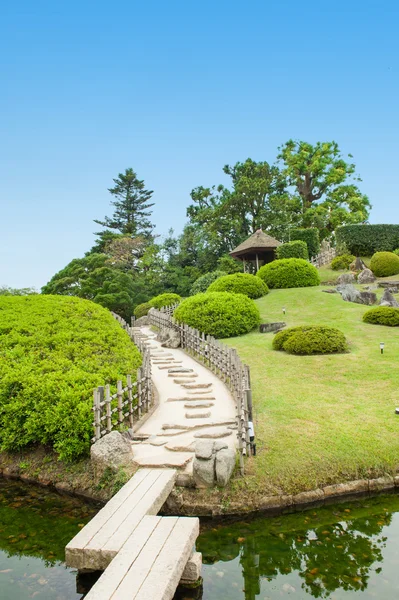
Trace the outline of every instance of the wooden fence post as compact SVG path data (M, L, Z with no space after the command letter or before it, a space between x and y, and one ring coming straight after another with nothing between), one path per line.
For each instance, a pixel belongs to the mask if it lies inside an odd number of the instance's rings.
M142 387L141 382L142 372L141 368L137 368L137 403L138 415L138 419L141 419L142 413Z
M101 429L100 412L99 401L100 403L99 396L99 392L97 387L93 390L94 412L94 428L95 440L98 441L101 437Z
M130 428L133 428L134 421L133 408L132 384L131 376L132 375L128 374L127 377L128 398L129 423Z
M106 432L108 433L112 431L111 407L110 390L110 386L108 383L105 387L105 392L106 414Z
M118 424L121 425L123 424L123 407L122 403L123 403L122 381L117 381L117 396L118 416Z

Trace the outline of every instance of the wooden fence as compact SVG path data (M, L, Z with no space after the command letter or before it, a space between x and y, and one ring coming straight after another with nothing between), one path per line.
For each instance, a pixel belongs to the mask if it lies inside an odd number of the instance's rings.
M132 381L132 377L129 373L126 377L127 386L123 386L122 381L116 381L116 393L111 394L109 384L95 388L93 394L94 432L93 443L112 431L127 425L132 428L150 408L152 404L152 390L151 365L149 353L139 332L131 327L118 315L112 313L114 317L127 332L142 354L142 365L137 371L136 381Z
M329 248L321 252L310 260L311 264L317 267L320 267L331 262L336 255L336 251L335 248Z
M236 406L240 463L241 472L244 473L244 456L250 453L249 421L253 422L252 409L252 401L250 381L250 371L248 366L242 363L236 350L226 345L214 338L186 325L177 323L170 313L153 309L148 314L150 324L160 329L170 328L180 333L181 348L212 371L225 383L232 393Z

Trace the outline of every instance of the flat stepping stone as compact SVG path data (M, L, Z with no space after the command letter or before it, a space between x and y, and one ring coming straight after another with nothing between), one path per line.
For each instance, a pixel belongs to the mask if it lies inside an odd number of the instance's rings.
M198 374L197 374L193 372L185 373L186 372L181 372L180 374L179 372L179 377L184 378L189 378L198 377ZM176 372L168 372L168 377L174 377L176 376Z
M210 418L211 416L211 411L206 411L208 412L201 412L193 413L187 412L184 416L188 419L195 419Z
M189 389L187 393L190 395L198 395L210 393L214 393L213 392L209 390L209 391L201 389L202 390L193 390L195 391L190 390Z
M172 361L168 363L168 366L161 366L157 367L160 369L164 369L166 370L167 368L169 372L170 368L170 365L176 364L177 365L183 361Z
M211 427L216 427L225 426L229 425L234 424L235 421L229 420L225 420L227 421L213 422L205 424L186 425L180 424L166 424L162 425L162 430L175 430L188 431L193 430L198 428ZM160 434L156 434L159 436Z
M173 452L195 452L195 442L191 442L191 443L187 445L181 444L182 445L171 443L166 443L165 448L166 449Z
M194 438L199 439L213 439L224 438L229 436L233 433L230 429L230 431L224 431L220 432L216 432L200 433L194 434Z
M214 399L216 398L207 396L208 397L198 398L183 397L177 398L168 398L166 402L185 401L194 401L203 399L206 400L216 400Z
M156 439L149 442L149 444L153 446L162 446L166 444L167 442L167 440L163 440Z
M188 389L203 389L210 388L212 385L212 383L207 383L205 384L187 384L183 386L187 388Z
M172 453L167 455L164 453L159 455L144 457L135 457L134 460L138 465L142 467L155 468L177 468L182 469L186 467L191 460L192 462L192 456L181 456Z
M183 405L185 406L183 407L192 409L205 408L209 408L214 406L214 403L210 402L196 402L193 404L189 404L187 403Z
M195 382L195 379L174 379L173 382L180 385L184 384L188 382Z
M177 368L172 368L167 371L170 373L193 373L194 371L194 369L181 367L175 367Z

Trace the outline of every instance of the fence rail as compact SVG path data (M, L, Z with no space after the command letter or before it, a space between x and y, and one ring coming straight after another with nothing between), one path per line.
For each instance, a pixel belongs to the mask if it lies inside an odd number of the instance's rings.
M335 248L329 248L324 251L321 252L310 260L311 264L317 267L320 267L331 262L335 257L336 256L336 252Z
M109 384L95 388L93 392L93 410L94 418L93 422L94 436L91 441L93 443L112 431L128 424L131 429L151 407L153 394L152 390L151 365L149 353L139 332L128 325L125 320L118 315L112 313L114 317L127 332L142 354L142 365L137 370L136 381L132 381L132 374L126 375L127 386L123 386L121 379L116 382L116 393L111 395Z
M232 393L236 406L236 414L238 429L238 436L240 463L241 472L244 473L244 456L250 453L251 443L249 431L249 422L253 422L252 409L252 401L250 381L250 371L248 366L242 363L236 350L224 344L218 340L195 329L177 322L169 312L152 309L148 314L150 325L163 329L172 329L180 334L181 348L202 363L219 377L225 383Z

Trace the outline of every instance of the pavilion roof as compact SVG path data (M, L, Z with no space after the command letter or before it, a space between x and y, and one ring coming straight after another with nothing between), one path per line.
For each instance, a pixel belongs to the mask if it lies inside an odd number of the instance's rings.
M259 229L246 240L230 252L230 256L237 256L256 251L269 250L273 250L282 243L265 233L260 229Z

